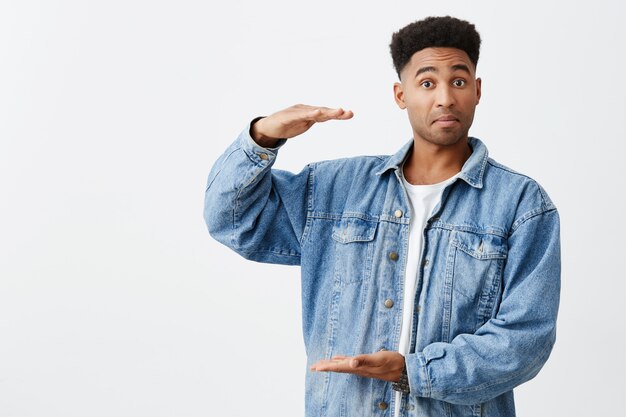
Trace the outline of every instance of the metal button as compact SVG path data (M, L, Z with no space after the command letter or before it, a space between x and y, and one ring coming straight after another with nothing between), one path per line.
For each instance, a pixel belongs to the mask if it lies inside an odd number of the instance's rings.
M388 408L388 404L385 402L383 401L378 404L379 409L384 410L386 410Z
M426 267L429 265L429 260L427 259L426 258L423 262L423 266Z
M391 259L393 261L397 261L399 257L398 253L394 251L393 251L389 253L389 259Z
M416 308L416 312L419 313L421 312L421 308L420 305L417 305Z
M385 307L390 308L392 308L394 304L393 300L389 299L386 299L384 302Z
M395 217L398 218L402 217L403 213L401 209L400 211L399 209L394 212Z
M379 351L383 352L381 351L386 351L388 350L384 347L380 348Z
M259 156L262 160L268 160L268 155L265 153L260 153Z

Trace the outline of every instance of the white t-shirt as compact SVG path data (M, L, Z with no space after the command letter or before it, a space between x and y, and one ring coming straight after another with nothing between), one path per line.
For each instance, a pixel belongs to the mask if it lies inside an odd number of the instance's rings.
M426 223L435 207L440 201L444 188L458 177L458 174L440 183L429 185L414 185L407 182L403 174L401 175L403 184L409 197L410 205L409 247L406 268L404 291L403 314L399 347L398 351L405 356L409 352L413 313L416 287L418 281L419 265L422 248L423 233ZM394 415L399 417L401 394L396 391L395 411Z

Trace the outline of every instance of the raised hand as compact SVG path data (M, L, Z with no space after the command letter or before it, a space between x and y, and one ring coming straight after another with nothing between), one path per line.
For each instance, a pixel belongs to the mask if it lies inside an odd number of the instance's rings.
M279 139L286 139L294 137L307 131L313 124L330 120L346 120L352 118L354 114L349 110L344 110L341 108L332 108L297 104L263 118L254 123L251 128L251 136L260 146L267 147L274 147Z

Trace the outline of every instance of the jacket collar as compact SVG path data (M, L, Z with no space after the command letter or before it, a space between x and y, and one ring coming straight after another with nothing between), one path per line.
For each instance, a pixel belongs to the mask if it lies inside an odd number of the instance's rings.
M472 153L468 159L464 164L461 170L459 177L475 188L482 188L484 174L488 159L488 152L487 148L483 142L477 138L469 137L469 144L472 149ZM386 159L382 168L375 175L380 175L390 169L399 170L413 145L413 138L397 152Z

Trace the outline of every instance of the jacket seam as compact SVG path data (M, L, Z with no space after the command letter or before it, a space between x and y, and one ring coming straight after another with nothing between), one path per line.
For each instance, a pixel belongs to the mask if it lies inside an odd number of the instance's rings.
M301 257L301 254L297 253L293 253L285 252L281 250L265 249L257 249L255 250L242 252L248 256L258 253L270 253L283 256L295 257L297 258Z
M319 160L315 162L316 165L331 164L343 162L352 160L369 159L378 159L384 161L393 155L356 155L354 156L342 157L338 158Z
M543 187L539 186L539 189L543 204L546 209L556 208L555 207L553 203L549 198Z
M535 180L527 175L513 170L503 165L496 161L491 158L488 158L488 162L487 163L493 167L509 173L512 174L523 177L533 182L537 182Z
M483 229L471 226L463 225L456 225L443 222L439 220L432 223L429 228L434 229L442 229L450 231L459 231L473 233L477 234L499 236L497 237L508 238L511 234L504 231L502 231L493 228Z
M362 220L374 222L382 221L379 216L370 215L358 212L350 212L346 211L341 213L331 213L311 211L308 215L312 218L324 219L329 220L340 220L346 218L358 218Z
M299 240L300 245L301 249L310 230L311 224L311 213L313 212L314 196L314 164L308 164L308 175L307 194L306 198L307 200L307 206L305 224L304 228Z
M225 157L221 164L219 169L215 174L211 180L207 185L205 189L205 193L207 192L220 173L222 172L222 167L230 157L232 154L241 149L241 147L237 147Z
M509 168L499 163L491 158L489 158L488 163L493 167L517 176L525 178L537 186L542 203L542 207L543 207L547 210L554 208L554 204L547 198L547 194L543 188L539 184L536 180L529 176L525 174L520 173Z
M514 222L508 235L509 237L522 225L529 220L540 215L554 211L557 209L553 207L551 208L547 208L544 206L530 211L524 214Z

